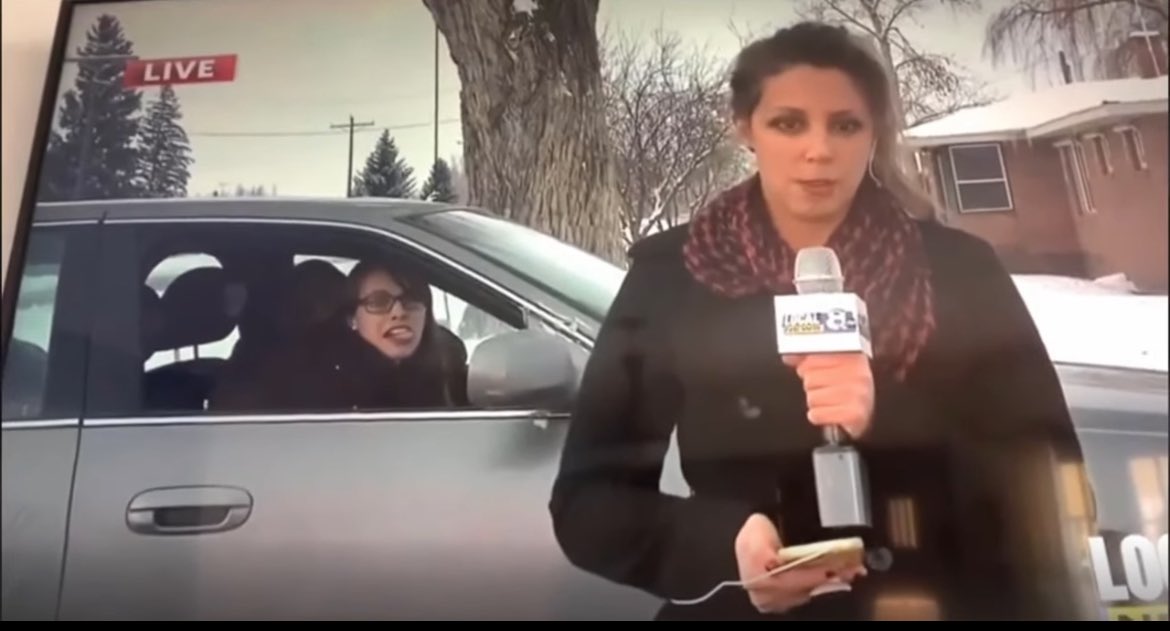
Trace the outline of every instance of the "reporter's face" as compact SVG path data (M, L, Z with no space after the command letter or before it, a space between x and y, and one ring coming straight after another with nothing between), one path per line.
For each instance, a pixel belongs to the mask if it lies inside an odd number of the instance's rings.
M863 95L852 79L840 70L799 65L763 80L760 101L748 119L739 121L739 133L746 144L754 151L765 195L774 212L783 212L801 220L818 221L838 219L845 214L862 179L866 175L874 138L872 115Z

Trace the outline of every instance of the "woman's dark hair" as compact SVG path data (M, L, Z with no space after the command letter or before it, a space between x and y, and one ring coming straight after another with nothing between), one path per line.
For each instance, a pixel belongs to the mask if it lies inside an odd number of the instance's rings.
M874 121L875 147L872 170L882 186L890 191L908 212L918 217L933 217L935 204L903 172L899 159L898 138L901 128L900 109L886 67L872 42L850 32L844 27L816 22L801 22L747 45L737 56L730 79L731 108L734 118L739 121L749 119L760 101L765 80L797 65L840 70L851 78L867 103Z

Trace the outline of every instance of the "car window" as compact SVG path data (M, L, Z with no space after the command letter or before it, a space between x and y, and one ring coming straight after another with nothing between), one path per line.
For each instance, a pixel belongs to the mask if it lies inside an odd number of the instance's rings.
M5 343L3 374L3 417L4 421L25 420L58 420L75 418L81 409L85 376L85 360L88 347L86 333L90 324L91 307L94 303L92 270L97 248L91 225L39 226L30 231L20 271L19 290L15 299L11 336Z
M28 419L40 417L44 406L50 353L52 349L52 333L57 304L57 291L64 254L65 234L34 233L29 242L27 258L20 283L13 323L12 336L6 355L3 388L3 419Z
M437 286L431 285L436 320L441 325L459 337L465 345L469 356L480 342L496 334L517 330L516 327L467 302L458 296ZM350 258L306 255L295 255L294 265L310 260L321 260L329 263L348 276L358 261Z
M142 359L134 373L114 376L107 368L96 369L106 378L95 387L118 401L90 411L95 416L278 413L459 409L471 407L467 383L472 355L485 340L523 330L527 325L519 308L457 272L440 267L394 241L347 229L310 226L210 222L194 227L165 223L110 227L122 264L108 263L106 272L126 279L111 283L127 293L127 299L102 301L119 330L122 344L100 345L97 366L123 366L122 358L137 353ZM348 279L359 263L376 264L429 290L431 312L426 312L423 294L411 293L400 309L393 301L384 309L372 303L355 308ZM123 302L135 307L122 318Z

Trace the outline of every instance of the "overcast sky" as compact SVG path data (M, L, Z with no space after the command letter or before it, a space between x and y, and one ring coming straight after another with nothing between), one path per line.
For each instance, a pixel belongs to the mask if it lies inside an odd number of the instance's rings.
M208 194L222 186L275 186L281 195L344 196L348 136L329 127L347 121L351 114L359 121L374 121L376 126L359 130L355 140L355 171L359 170L379 133L388 126L421 187L434 152L433 133L434 104L433 21L420 0L145 0L78 6L70 40L70 51L83 44L86 31L103 12L119 18L137 55L146 59L234 53L239 57L235 82L176 86L195 159L189 189L192 194ZM794 2L771 0L603 0L598 23L635 34L664 26L722 61L730 61L740 45L731 25L741 32L763 32L795 20ZM911 36L922 49L953 54L1002 94L1027 89L1024 75L1016 69L994 69L982 56L981 43L986 16L1003 2L985 2L984 15L956 18L944 9L928 13ZM447 158L461 154L457 74L443 41L439 41L439 157ZM67 63L61 87L72 87L76 68ZM147 88L146 100L156 97L157 88Z

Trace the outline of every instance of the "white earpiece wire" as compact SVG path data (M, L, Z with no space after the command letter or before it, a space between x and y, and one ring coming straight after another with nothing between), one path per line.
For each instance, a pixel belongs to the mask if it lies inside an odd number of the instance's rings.
M758 582L812 561L825 555L828 551L822 551L802 557L780 566L768 572L744 581L726 581L714 587L711 591L699 598L687 600L671 600L671 604L682 606L696 605L708 600L721 590L728 587L739 587L746 588Z

